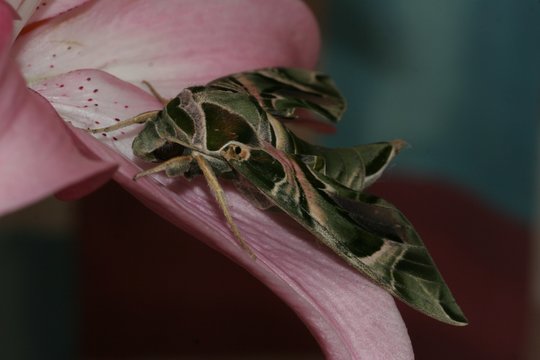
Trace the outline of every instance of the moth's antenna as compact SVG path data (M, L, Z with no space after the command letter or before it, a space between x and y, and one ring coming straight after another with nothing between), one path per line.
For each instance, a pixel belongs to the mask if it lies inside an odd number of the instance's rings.
M217 202L221 209L233 233L237 239L241 247L254 259L257 258L247 243L245 242L240 233L230 214L223 189L221 187L209 163L204 158L204 157L198 154L194 154L193 156L207 181L208 184L215 197Z
M147 86L150 91L154 97L156 97L163 105L167 105L170 100L165 98L159 94L159 93L148 81L144 80L143 79L142 83Z
M108 132L116 130L132 125L146 122L155 118L160 110L155 110L151 111L145 112L136 116L119 122L113 125L107 127L99 128L87 129L89 132L94 133Z

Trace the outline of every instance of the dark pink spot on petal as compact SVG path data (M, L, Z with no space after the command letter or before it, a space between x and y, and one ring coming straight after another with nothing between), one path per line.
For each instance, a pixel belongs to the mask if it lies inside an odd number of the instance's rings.
M68 45L67 50L71 50L72 48L73 47L69 46Z
M84 105L83 108L88 108L88 105Z
M98 91L98 89L94 89L93 92L93 93L97 93Z
M125 106L123 107L127 109L129 106L127 105L123 105Z
M64 84L60 84L59 87L62 88L64 87Z
M92 102L93 100L94 99L91 98L87 99L87 101Z
M82 86L81 86L77 89L82 90L85 88Z
M95 123L96 124L98 124L99 126L100 122L96 120Z
M119 140L117 138L113 136L113 140L115 141Z
M115 121L119 122L121 120L118 118L114 118Z
M91 78L89 77L85 80L90 81L91 81Z
M108 135L106 133L102 133L102 135L106 137Z
M96 103L93 105L97 107L99 105Z
M54 65L52 64L48 66L51 68L54 68Z

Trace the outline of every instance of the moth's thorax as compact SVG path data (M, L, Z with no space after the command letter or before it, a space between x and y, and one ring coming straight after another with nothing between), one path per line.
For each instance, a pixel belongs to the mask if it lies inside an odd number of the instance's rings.
M209 152L218 153L224 146L233 141L252 146L258 146L261 141L269 141L272 137L272 129L268 121L266 113L252 96L239 92L198 87L193 90L193 100L202 113L200 131L199 146Z
M167 160L175 156L188 155L194 151L204 155L217 173L230 172L230 168L222 156L221 150L232 142L244 144L257 148L261 142L274 142L276 137L274 133L274 127L270 122L267 114L261 107L254 98L246 94L227 90L218 90L205 87L191 87L185 89L169 102L155 118L148 122L133 142L133 148L135 155L145 160L157 162Z

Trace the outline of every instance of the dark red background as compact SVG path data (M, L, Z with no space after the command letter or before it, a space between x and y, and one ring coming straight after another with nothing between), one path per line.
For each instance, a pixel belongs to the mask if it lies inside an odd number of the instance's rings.
M110 184L82 201L81 232L82 240L82 352L84 357L199 356L269 356L322 358L319 348L300 320L265 287L239 267L158 217L114 184ZM399 304L413 343L417 359L519 359L524 357L528 311L528 269L530 238L525 226L503 216L464 191L438 182L407 178L395 178L378 183L371 191L396 204L415 225L470 321L468 327L454 327L440 323ZM94 224L96 211L101 214L99 224Z

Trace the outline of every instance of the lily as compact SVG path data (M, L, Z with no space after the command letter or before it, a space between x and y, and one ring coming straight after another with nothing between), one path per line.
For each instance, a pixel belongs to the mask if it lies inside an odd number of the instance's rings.
M187 181L158 175L133 181L133 176L142 168L131 152L131 142L140 128L128 128L119 136L92 136L82 129L105 126L146 111L162 108L161 103L144 89L143 80L150 82L164 97L173 97L184 87L205 83L215 78L239 71L272 66L314 67L319 51L318 26L306 5L297 0L256 1L182 0L156 1L134 0L99 1L77 0L37 1L0 0L0 108L3 115L0 121L0 215L13 211L53 193L64 199L75 199L97 188L110 177L157 213L239 264L269 287L299 315L330 359L412 359L413 354L405 326L391 296L359 274L317 243L313 236L283 214L272 214L258 210L223 182L235 223L256 256L256 261L241 249L214 203L204 180Z

